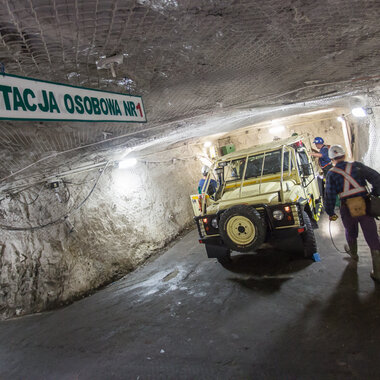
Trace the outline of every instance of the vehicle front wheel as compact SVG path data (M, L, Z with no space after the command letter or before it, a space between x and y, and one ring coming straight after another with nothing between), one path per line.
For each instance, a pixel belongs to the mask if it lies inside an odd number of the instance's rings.
M315 237L311 221L308 215L304 210L303 213L303 218L305 227L305 231L301 234L302 242L303 240L304 257L309 258L313 258L314 253L317 253L317 246Z

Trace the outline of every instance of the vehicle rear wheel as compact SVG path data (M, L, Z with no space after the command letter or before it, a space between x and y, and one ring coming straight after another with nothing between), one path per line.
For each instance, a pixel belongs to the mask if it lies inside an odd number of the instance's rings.
M219 224L220 228L220 233L225 244L233 250L241 252L246 252L253 251L259 247L265 240L266 230L265 221L261 218L259 213L253 208L245 205L237 205L239 206L234 206L228 209L221 215Z
M303 243L304 253L304 257L309 258L313 258L314 253L317 253L317 246L312 224L308 215L304 210L303 213L303 218L305 227L305 231L301 234L301 236Z

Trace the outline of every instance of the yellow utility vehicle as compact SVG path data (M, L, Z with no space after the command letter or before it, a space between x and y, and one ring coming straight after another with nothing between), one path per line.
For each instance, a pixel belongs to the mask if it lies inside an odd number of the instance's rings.
M231 261L231 251L244 252L256 251L263 243L274 239L289 238L292 234L301 236L305 258L317 258L317 246L313 229L317 224L323 205L317 181L317 172L300 135L286 139L274 141L268 144L260 145L238 152L234 152L217 159L212 166L200 194L190 195L199 234L199 242L205 244L208 257L218 259L222 264ZM217 191L213 194L209 193L208 188L212 178L218 182Z

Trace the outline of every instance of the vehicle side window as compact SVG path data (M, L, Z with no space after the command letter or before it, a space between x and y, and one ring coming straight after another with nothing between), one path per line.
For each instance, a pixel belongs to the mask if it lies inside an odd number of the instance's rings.
M264 154L259 154L261 155L252 156L248 158L248 160L246 172L245 179L257 177L261 175Z
M230 181L234 181L241 180L241 178L243 174L246 160L245 158L241 158L243 159L239 159L231 161L228 166L225 167L225 177L227 182Z
M284 154L284 166L283 170L286 171L290 170L289 169L289 153L290 155L289 151L285 151ZM292 159L290 159L290 169L291 171L293 167L292 163L293 165Z
M298 155L299 167L302 175L307 176L309 176L311 173L311 166L306 153L305 151L299 151L297 157Z
M249 157L248 160L246 172L245 179L260 177L262 169L263 171L263 175L273 174L281 172L281 150L266 153L264 158L264 154L261 154ZM288 172L289 168L289 151L284 151L284 159L283 170ZM292 161L290 161L290 166L292 169ZM262 167L263 163L263 158L264 160L264 168Z

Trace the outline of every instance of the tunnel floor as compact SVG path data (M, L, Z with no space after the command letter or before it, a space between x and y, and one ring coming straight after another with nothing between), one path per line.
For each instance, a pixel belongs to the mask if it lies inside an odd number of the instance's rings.
M325 217L316 233L322 262L314 262L297 257L289 251L281 251L268 248L255 255L235 257L234 266L225 269L214 259L207 259L203 245L198 244L197 232L193 229L163 254L122 279L91 296L59 310L0 322L0 379L290 379L348 379L380 378L379 342L380 332L380 287L370 279L371 260L369 250L362 238L359 244L360 260L357 265L333 247L328 234L328 222ZM334 239L339 248L343 248L343 231L340 222L334 224L335 229L339 226Z

